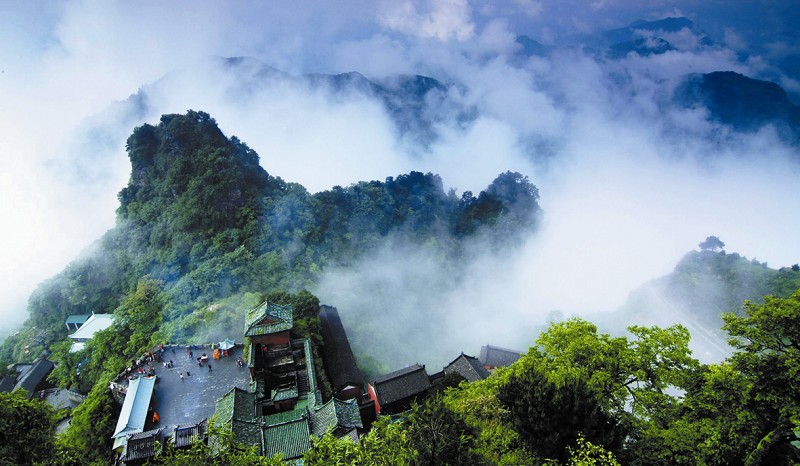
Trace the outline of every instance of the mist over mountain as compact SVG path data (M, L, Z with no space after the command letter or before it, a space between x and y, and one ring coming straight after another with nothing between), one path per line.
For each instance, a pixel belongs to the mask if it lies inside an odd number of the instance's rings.
M109 464L116 455L109 444L118 408L107 383L144 351L164 342L205 344L241 334L244 313L266 299L295 306L294 336L309 337L316 353L322 343L316 313L321 303L336 306L359 366L369 378L419 362L432 374L459 354L476 355L486 343L528 352L514 368L429 398L404 421L379 424L359 453L417 460L445 446L440 464L538 464L594 452L626 464L792 464L797 461L797 350L784 344L797 333L798 295L783 299L800 288L798 113L800 89L800 5L791 2L723 0L658 2L550 0L432 0L320 2L74 2L10 3L0 8L0 190L0 301L0 376L48 351L56 366L50 381L88 393L66 433L54 438L51 426L30 429L23 421L49 417L10 414L10 431L35 448L7 448L11 455L46 454L53 462ZM93 312L113 312L116 323L73 354L63 319ZM353 444L327 441L305 459L312 465L349 461L324 457L324 449L351 451ZM427 427L445 420L443 443L432 443ZM330 396L323 363L317 360L323 402ZM455 378L445 377L437 387L454 385Z
M745 315L744 302L749 301L755 303L764 303L764 296L789 297L800 287L800 269L797 265L772 268L754 258L749 259L735 252L726 253L724 249L689 251L676 265L672 272L664 276L650 281L633 291L624 305L618 310L601 319L610 330L615 328L615 322L622 321L639 324L655 323L665 327L679 322L688 328L693 338L690 345L699 361L717 362L731 355L731 349L727 343L727 334L722 331L723 314L732 313L740 316Z
M374 82L357 71L332 75L320 73L294 76L266 65L250 57L224 58L224 66L250 89L255 94L261 89L283 85L298 87L307 87L310 92L325 92L335 99L347 100L356 97L372 99L380 102L395 125L395 129L400 139L409 139L410 145L427 149L439 138L435 126L449 120L463 125L474 119L477 111L474 107L459 106L448 94L465 92L464 87L443 83L431 77L416 75L393 75Z
M672 45L669 39L675 41L680 48L685 49L688 44L683 40L687 36L694 38L689 42L694 46L701 46L710 47L714 45L713 41L689 19L684 17L670 17L653 21L638 20L625 27L604 32L601 37L616 58L621 58L628 52L634 52L640 55L658 54L680 49Z
M517 254L498 256L498 237L462 249L471 259L454 282L448 261L424 262L399 240L397 248L406 254L391 254L394 237L375 242L377 254L335 264L337 273L321 275L314 291L341 310L343 322L352 326L369 307L370 293L348 293L335 279L350 278L353 287L364 286L363 270L391 271L371 276L387 303L416 302L415 309L436 308L455 319L461 311L476 321L502 307L505 317L484 320L488 335L474 335L475 341L512 334L499 321L518 331L507 344L525 346L535 328L553 311L590 313L618 308L642 282L668 273L697 240L714 230L741 251L778 265L795 264L800 253L793 239L800 220L791 202L798 177L795 146L785 139L779 120L765 120L746 128L719 116L711 86L698 86L691 102L675 101L676 91L696 77L729 71L783 88L790 103L800 88L792 67L795 6L763 5L764 15L751 5L737 2L676 5L674 9L609 2L587 8L574 2L497 4L476 1L441 4L415 2L405 9L378 2L354 2L333 11L320 5L302 15L284 5L199 7L191 18L173 4L156 13L119 5L98 9L80 2L38 13L20 6L4 18L2 93L9 112L0 127L3 152L9 155L2 214L18 228L6 229L2 260L10 264L5 288L9 334L27 317L26 301L36 284L56 273L115 225L118 194L132 176L124 145L133 127L157 126L162 115L183 115L190 107L212 114L223 134L245 140L269 175L279 174L292 195L276 204L273 229L293 254L303 250L290 231L308 226L307 199L341 186L347 198L355 185L372 194L365 180L380 180L375 192L391 192L385 180L400 174L440 174L441 191L450 203L469 191L476 200L500 173L525 173L541 193L542 216L536 233L521 238ZM157 222L153 239L181 252L153 269L163 276L181 276L181 290L191 290L204 274L190 268L177 239L163 234L165 218ZM722 85L720 93L746 112L759 93L736 96ZM240 278L209 275L208 290L225 290ZM239 210L236 192L223 190L231 211ZM468 341L443 344L471 352ZM207 34L196 35L196 24L206 24ZM400 359L424 359L423 350ZM35 13L41 22L22 21ZM431 265L415 273L415 264Z
M741 131L755 131L768 125L773 125L785 140L797 144L800 140L800 108L789 100L784 90L775 83L749 78L741 74L729 71L720 71L701 75L697 74L688 75L683 84L676 89L674 98L677 103L689 107L700 107L708 110L710 118Z
M70 315L113 312L119 301L143 280L157 280L167 297L162 331L167 341L203 341L214 327L223 335L240 333L242 309L205 312L231 296L282 290L296 291L314 285L329 267L353 267L364 256L378 253L387 241L402 242L412 249L424 249L454 270L469 261L469 244L479 242L494 253L515 248L539 223L538 189L522 174L509 172L499 174L487 189L474 196L469 191L459 196L445 191L438 175L413 172L310 194L303 186L268 174L260 165L258 155L235 136L226 137L208 113L191 111L184 115L164 115L156 126L146 124L136 128L126 143L132 169L128 185L120 191L116 226L59 274L38 286L30 300L26 331L10 338L4 348L3 359L16 360L31 352L35 354L67 336L62 322ZM399 334L412 333L413 329L400 329ZM433 322L440 317L432 313Z

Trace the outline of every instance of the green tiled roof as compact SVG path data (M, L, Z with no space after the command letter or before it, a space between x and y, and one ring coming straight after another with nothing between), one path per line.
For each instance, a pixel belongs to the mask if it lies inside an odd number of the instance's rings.
M338 424L336 414L335 404L332 398L328 403L326 403L317 409L309 409L312 432L315 436L322 437L327 432L336 428Z
M256 415L254 394L235 387L218 400L214 416L216 422L223 426L230 428L234 434L237 441L249 445L258 445L261 443L260 438L260 422Z
M301 408L296 407L294 410L286 411L274 414L264 416L263 420L265 425L273 425L293 421L299 420L307 413L305 406Z
M283 460L289 460L301 457L310 449L310 433L308 420L304 418L299 420L264 427L262 432L263 434L263 448L264 456L270 457L278 453L283 453Z
M462 352L460 356L442 369L445 374L457 373L470 382L485 379L490 375L489 371L484 368L482 363L477 358L466 355Z
M337 399L334 399L336 409L336 413L339 426L347 428L352 428L357 427L362 428L363 424L361 418L359 407L355 399L345 400L347 401L341 401Z
M86 322L91 315L89 314L87 315L69 315L66 320L65 324L82 324Z
M234 421L231 427L232 431L233 431L235 440L245 445L260 445L261 441L260 428L258 424Z
M229 424L231 420L236 420L248 422L255 422L258 420L255 414L255 403L254 394L248 392L237 387L236 386L218 400L214 416L218 423L225 424Z
M271 395L271 399L274 401L279 401L291 399L298 397L298 389L296 385L296 386L273 389Z
M330 430L334 430L338 428L349 429L357 427L363 427L358 406L355 400L341 401L336 399L332 399L320 407L316 410L309 408L311 425L312 431L315 435L320 437Z
M317 390L316 378L315 373L314 367L315 367L313 355L311 348L309 339L304 339L304 349L306 361L307 371L309 383L309 393L314 394Z
M264 335L289 330L293 327L293 308L289 305L282 306L266 301L248 312L245 321L245 336Z
M371 383L377 396L378 402L382 407L388 404L409 398L425 392L431 388L431 384L424 365L415 364L382 376L376 379Z

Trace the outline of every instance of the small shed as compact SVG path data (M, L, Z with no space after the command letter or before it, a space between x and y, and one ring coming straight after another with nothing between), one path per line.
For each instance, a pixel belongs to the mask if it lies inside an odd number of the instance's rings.
M197 424L183 424L175 427L173 441L175 448L182 448L191 446L192 440L196 438L204 439L207 431L208 419L204 419Z
M158 429L142 432L127 435L127 442L121 456L121 458L126 465L136 465L141 464L153 457L162 449L164 437L164 428L158 428Z
M85 314L81 315L72 315L68 316L65 322L68 331L72 331L73 332L77 330L90 318L91 314Z

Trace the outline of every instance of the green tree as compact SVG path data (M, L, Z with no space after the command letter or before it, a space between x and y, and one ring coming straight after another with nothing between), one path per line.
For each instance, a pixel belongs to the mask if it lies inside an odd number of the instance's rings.
M65 456L80 457L83 464L102 465L111 464L115 458L111 440L119 414L119 406L113 398L108 386L116 373L104 373L93 387L83 402L73 410L71 424L67 431L58 437L58 448L63 451Z
M162 293L161 284L157 281L146 277L139 281L134 292L126 297L114 312L115 320L115 331L121 333L127 337L127 343L123 355L129 358L135 357L150 349L160 339L158 331L162 322L162 312L165 305L165 299Z
M741 466L798 464L800 453L796 445L800 406L798 399L800 360L798 341L800 334L800 292L787 299L766 296L763 304L745 302L746 316L724 315L725 328L731 336L730 343L737 351L725 362L700 368L687 378L683 401L674 409L664 409L650 420L639 423L639 429L632 434L628 443L628 463L632 465L692 465L696 464Z
M498 394L508 383L514 372L515 366L499 369L487 379L470 383L461 383L457 389L446 390L443 400L447 407L456 414L475 431L475 442L472 450L480 456L483 463L510 466L531 465L541 463L526 447L518 431L513 426L511 411L500 401Z
M444 404L441 393L429 398L421 405L415 404L408 421L409 439L414 446L418 453L417 464L434 466L439 465L476 465L480 463L479 458L472 450L475 442L474 430Z
M149 278L144 278L138 282L136 289L125 297L114 312L114 324L109 328L95 333L83 350L76 353L69 353L70 342L62 342L54 347L53 358L60 363L50 378L63 387L71 387L83 391L90 391L104 372L117 374L130 363L131 359L138 358L142 353L151 349L155 343L163 341L160 330L165 302L160 283Z
M556 383L549 379L543 366L534 364L525 370L512 376L506 386L500 391L499 399L510 411L512 424L530 448L544 458L553 459L563 463L570 457L569 448L581 434L595 442L614 449L620 448L624 437L620 420L602 407L598 392L592 390L584 379L568 377Z
M576 448L568 447L570 457L567 466L620 466L613 454L599 445L595 445L585 439L584 435L579 435L576 444Z
M669 389L686 387L700 364L690 356L688 331L679 325L666 328L633 326L628 329L633 338L612 336L598 333L596 325L581 319L571 319L553 324L537 340L538 348L533 348L509 369L508 382L499 388L498 397L511 412L512 423L533 450L542 456L564 462L568 459L567 447L572 446L581 432L591 442L617 453L621 451L623 440L633 433L637 424L645 421L668 422L680 402Z
M3 434L0 443L0 464L7 464L26 465L40 462L52 456L54 450L55 424L56 413L50 405L37 399L29 400L27 391L17 390L10 393L0 393L0 430Z
M312 447L304 457L305 464L311 466L344 465L358 466L363 465L386 466L412 466L417 464L418 453L409 438L408 427L401 422L392 422L387 416L373 423L371 431L356 443L348 438L338 439L329 433L320 438L312 437Z
M661 407L675 402L676 398L667 394L667 388L672 387L682 388L699 364L691 355L688 345L690 338L688 330L679 324L667 328L632 326L627 329L634 338L618 337L598 333L596 326L588 321L577 318L554 323L536 340L541 350L532 349L530 358L544 368L550 380L558 384L562 381L584 380L588 388L597 394L605 411L622 416L627 403L631 402L634 413L646 416L655 415Z
M722 251L724 252L725 243L721 241L718 237L714 236L709 236L703 241L698 245L701 250L706 251L718 252Z
M148 465L181 466L210 465L219 466L282 466L284 463L279 455L270 458L260 455L257 446L245 446L235 441L233 433L228 429L216 427L213 423L208 428L207 439L195 439L188 449L178 449L168 446L147 463Z
M797 436L795 432L800 426L800 290L787 299L766 296L763 304L745 302L746 316L740 317L733 314L724 314L725 329L731 335L730 344L738 350L730 359L733 366L752 381L752 400L759 416L766 420L763 435L747 456L746 465L775 464L790 464L800 461L800 450L796 447Z
M54 344L49 359L58 363L54 369L48 377L54 384L63 388L77 388L79 383L79 368L84 358L83 351L73 352L69 352L74 342L70 339L66 339L61 342Z

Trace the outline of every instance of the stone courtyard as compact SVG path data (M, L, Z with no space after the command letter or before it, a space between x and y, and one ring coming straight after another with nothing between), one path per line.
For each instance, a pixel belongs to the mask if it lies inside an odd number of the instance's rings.
M173 361L173 368L164 368L161 362L150 363L158 377L152 400L152 405L160 420L158 424L154 424L150 415L144 430L163 427L170 431L177 425L195 423L212 416L215 410L217 400L234 387L249 390L249 377L247 367L238 367L237 358L243 357L242 346L238 345L231 350L228 356L221 356L219 360L212 359L213 352L208 345L196 345L192 346L166 346L161 361ZM208 363L199 364L197 360L204 352L208 357Z

